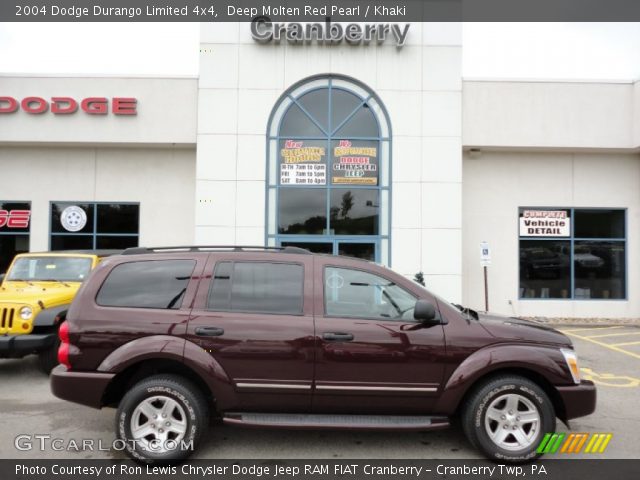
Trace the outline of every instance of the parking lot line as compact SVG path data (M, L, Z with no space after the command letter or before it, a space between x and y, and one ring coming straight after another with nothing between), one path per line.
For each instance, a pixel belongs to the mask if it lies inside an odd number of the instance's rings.
M592 331L607 330L625 328L625 326L608 326L606 327L595 327L583 328L573 329L561 330L564 332L573 332Z
M616 347L629 346L636 345L640 345L640 341L637 341L633 342L628 342L616 344L611 344Z
M614 345L605 343L598 340L596 340L591 337L580 335L564 330L563 332L570 336L589 342L596 344L609 349L629 356L640 360L640 354L635 354L637 353L627 351Z
M625 336L640 335L640 331L636 331L638 332L626 332L609 334L597 335L591 335L587 337L589 338L603 338L608 337Z

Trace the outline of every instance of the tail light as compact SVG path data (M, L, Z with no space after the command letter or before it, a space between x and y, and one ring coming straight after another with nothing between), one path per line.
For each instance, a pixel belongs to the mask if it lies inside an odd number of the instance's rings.
M61 342L58 351L58 362L63 365L68 369L70 369L71 365L69 361L69 329L68 322L63 322L60 326L58 331L58 335Z

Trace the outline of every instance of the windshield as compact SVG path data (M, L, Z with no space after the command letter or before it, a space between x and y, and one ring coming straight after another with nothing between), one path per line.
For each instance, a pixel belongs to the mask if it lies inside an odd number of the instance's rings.
M82 282L87 276L91 269L92 261L90 258L69 257L51 257L44 256L40 257L23 257L16 260L7 276L5 280L10 281L61 281Z

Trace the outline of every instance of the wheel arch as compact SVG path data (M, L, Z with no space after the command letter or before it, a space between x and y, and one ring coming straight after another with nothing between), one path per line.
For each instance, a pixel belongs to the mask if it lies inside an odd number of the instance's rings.
M506 374L519 375L539 385L549 397L559 418L566 423L566 408L554 385L567 385L572 383L569 370L564 363L560 352L558 348L529 344L497 344L477 351L465 359L448 378L436 406L436 412L448 415L455 415L466 399L480 384L490 378Z
M201 392L205 397L210 407L215 407L215 402L213 393L207 384L196 371L186 365L182 362L178 360L167 358L145 359L132 364L116 374L107 387L103 395L102 401L102 405L114 407L118 405L120 401L129 389L138 382L153 375L160 374L169 374L178 375L192 382Z

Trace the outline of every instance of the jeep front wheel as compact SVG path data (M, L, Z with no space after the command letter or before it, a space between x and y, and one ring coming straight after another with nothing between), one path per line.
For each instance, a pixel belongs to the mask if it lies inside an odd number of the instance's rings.
M463 429L470 442L490 459L516 463L529 461L539 456L537 449L545 433L554 432L556 423L554 408L549 398L542 388L525 378L514 376L506 376L496 378L479 386L471 395L465 404L462 417Z
M119 439L123 441L127 453L135 460L147 463L165 463L186 459L195 449L208 423L208 410L206 402L200 390L187 380L177 375L156 375L138 383L126 394L120 403L116 417L116 432Z

